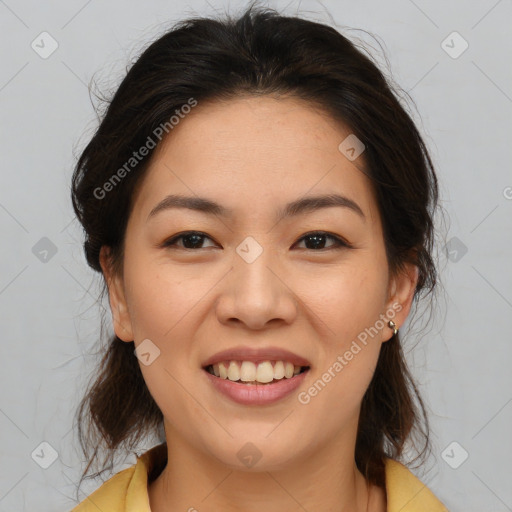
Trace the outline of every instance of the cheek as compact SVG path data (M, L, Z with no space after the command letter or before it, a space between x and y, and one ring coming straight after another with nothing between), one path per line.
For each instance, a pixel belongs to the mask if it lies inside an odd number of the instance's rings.
M387 281L387 274L381 271L381 267L370 261L352 266L329 273L329 279L317 277L309 280L304 302L315 314L310 317L310 323L315 325L318 346L319 366L316 370L316 383L308 394L316 405L319 415L324 407L330 408L335 404L343 407L330 411L337 418L346 415L349 410L356 410L372 378L380 351L382 339L386 339L386 324L379 316L384 313Z
M333 269L329 269L303 276L302 284L298 282L295 286L295 290L309 310L315 313L309 320L317 322L317 329L322 335L322 340L328 340L328 346L341 349L353 339L375 324L383 310L386 298L387 275L375 261L363 260L359 262L355 260L349 264Z
M318 336L319 358L313 377L299 399L300 406L308 419L308 428L321 430L333 436L339 427L357 419L362 399L372 379L380 352L383 322L378 320L382 310L382 298L369 283L376 282L353 279L353 273L350 279L332 282L333 290L329 288L323 295L324 305L318 304L317 313L327 327L322 331L327 334Z
M198 358L193 340L199 326L206 313L204 303L205 297L219 279L215 272L199 272L191 266L173 266L154 262L146 255L136 254L134 250L125 261L125 278L129 311L136 347L148 338L157 347L153 350L159 355L149 366L141 365L141 370L150 391L160 407L164 407L165 398L173 397L172 402L176 405L181 401L178 397L183 394L183 384L192 380L191 372L201 370L196 363Z
M126 281L128 285L129 306L136 347L144 340L149 339L158 348L153 350L158 354L149 365L139 364L145 382L151 395L164 415L177 429L179 425L184 429L182 434L186 435L186 425L193 421L194 415L198 416L204 412L196 401L190 398L189 392L194 388L195 371L201 371L199 367L194 368L193 346L191 341L197 328L197 312L201 306L199 301L213 285L203 274L199 276L191 276L187 270L153 263L134 259L126 265Z
M172 336L175 331L182 327L182 319L185 319L199 302L208 289L212 286L207 274L194 272L187 268L154 263L149 259L132 256L131 260L127 259L125 269L125 280L127 284L127 296L129 312L136 341L152 337L162 342Z

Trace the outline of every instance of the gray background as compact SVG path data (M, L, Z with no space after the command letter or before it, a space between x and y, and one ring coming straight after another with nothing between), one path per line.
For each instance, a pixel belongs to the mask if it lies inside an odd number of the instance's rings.
M100 2L79 0L55 2L0 0L1 65L0 69L1 159L0 218L1 235L0 308L2 335L0 425L0 510L70 511L81 467L73 416L95 358L90 353L99 335L100 311L109 305L97 303L99 279L86 265L81 246L82 237L77 221L73 221L69 192L74 157L97 126L87 86L94 74L103 92L117 84L130 57L173 22L191 14L212 14L215 10L237 12L243 4L197 1ZM414 471L452 511L512 511L511 469L512 379L511 371L512 289L512 188L511 155L512 70L510 66L512 6L510 0L462 1L392 0L388 1L324 1L337 26L359 28L375 34L383 44L395 81L412 96L418 110L412 112L429 146L441 181L441 200L449 220L438 248L444 288L431 329L423 339L414 339L412 331L405 349L430 411L434 454L424 468ZM333 24L320 2L294 1L284 11ZM40 35L45 30L59 43L56 51L45 59L30 46L33 40L43 52ZM374 56L386 66L376 43L361 31L343 32L350 37L363 39L375 47ZM49 443L59 456L46 470L39 465L51 462L51 448L41 442ZM97 481L84 486L79 500L101 484ZM285 8L286 2L270 2L270 7ZM45 50L51 49L50 40L45 39ZM465 40L470 46L461 54ZM117 470L133 463L130 459Z

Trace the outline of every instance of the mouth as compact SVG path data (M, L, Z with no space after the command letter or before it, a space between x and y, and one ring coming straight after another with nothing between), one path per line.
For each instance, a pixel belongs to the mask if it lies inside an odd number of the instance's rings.
M303 385L311 370L309 366L297 366L290 362L263 360L256 363L252 361L229 360L207 365L202 367L206 379L215 391L232 401L244 406L269 406L282 400L289 399L298 388Z
M230 360L204 366L203 370L216 378L250 386L264 386L275 383L292 379L310 370L310 366L299 366L287 361L264 361L256 364L251 361L244 361Z

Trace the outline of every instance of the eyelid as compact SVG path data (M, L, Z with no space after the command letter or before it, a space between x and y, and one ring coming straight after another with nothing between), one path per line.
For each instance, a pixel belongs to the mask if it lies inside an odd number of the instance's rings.
M188 230L176 234L169 238L164 241L159 247L165 248L172 247L176 241L190 235L197 235L203 238L207 238L216 243L214 239L210 236L203 232L194 230ZM179 247L186 250L196 251L199 249L188 249L183 247Z
M303 234L294 244L294 245L301 241L308 236L317 235L326 236L324 237L334 239L335 245L324 249L314 250L308 249L314 252L321 252L326 251L332 249L353 248L352 244L351 244L345 239L339 235L327 231L321 230L314 230Z
M301 235L293 244L294 246L309 236L320 235L332 239L335 243L333 246L321 249L310 249L304 248L305 251L320 252L324 252L329 250L344 249L351 249L355 247L341 236L324 230L312 230ZM190 230L178 233L167 239L161 244L161 248L168 248L174 246L177 240L181 239L189 235L197 235L201 237L209 239L214 242L217 243L212 237L201 231ZM191 249L180 247L181 248L190 251L197 251L200 249Z

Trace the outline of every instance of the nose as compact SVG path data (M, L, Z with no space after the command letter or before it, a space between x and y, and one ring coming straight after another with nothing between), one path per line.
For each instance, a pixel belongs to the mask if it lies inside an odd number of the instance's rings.
M297 314L297 298L287 281L285 273L275 259L271 257L269 250L264 250L256 260L250 263L237 255L235 256L232 269L223 281L222 289L216 305L216 311L219 321L224 324L241 323L253 330L260 330L266 328L270 324L292 324Z

